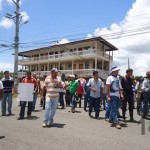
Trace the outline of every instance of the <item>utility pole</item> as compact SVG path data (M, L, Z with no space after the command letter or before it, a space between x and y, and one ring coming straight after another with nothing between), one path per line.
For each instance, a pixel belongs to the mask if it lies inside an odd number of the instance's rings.
M16 12L15 19L15 35L14 42L15 40L14 53L14 82L15 90L17 90L18 84L18 55L19 41L19 21L20 15L19 8L20 10L19 1L21 0L16 0L16 2L13 0L14 4L15 2L16 7L16 11L15 14Z

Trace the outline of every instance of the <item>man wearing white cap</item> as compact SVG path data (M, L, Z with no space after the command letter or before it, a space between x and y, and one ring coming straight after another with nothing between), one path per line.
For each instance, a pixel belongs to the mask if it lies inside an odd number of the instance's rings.
M120 101L119 97L121 97L123 100L123 96L121 90L121 85L119 80L118 77L117 78L120 69L116 66L114 67L112 67L111 70L111 75L107 78L106 82L107 90L107 100L110 104L111 109L110 112L109 122L116 124L116 126L114 126L118 129L121 129L121 127L118 120L117 116L119 107L119 99Z

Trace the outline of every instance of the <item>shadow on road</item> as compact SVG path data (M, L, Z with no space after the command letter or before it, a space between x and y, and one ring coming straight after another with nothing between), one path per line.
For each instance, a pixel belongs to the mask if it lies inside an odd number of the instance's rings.
M47 128L52 128L50 127L59 128L65 128L63 127L67 124L55 123L52 125L47 125Z
M36 116L31 116L30 118L26 117L25 119L32 120L36 120L40 118Z

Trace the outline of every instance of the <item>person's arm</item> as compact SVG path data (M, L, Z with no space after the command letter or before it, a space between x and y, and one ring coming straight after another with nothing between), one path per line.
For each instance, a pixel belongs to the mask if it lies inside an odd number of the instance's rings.
M142 88L141 88L143 92L149 92L150 90L149 86L147 89L147 80L144 80L142 86Z
M110 84L106 84L106 89L107 97L107 101L110 101Z
M0 101L2 99L3 95L3 89L0 89Z
M103 87L101 87L100 90L100 104L102 104L103 100Z
M87 85L87 86L91 91L96 92L96 90L92 87L91 86L90 79Z

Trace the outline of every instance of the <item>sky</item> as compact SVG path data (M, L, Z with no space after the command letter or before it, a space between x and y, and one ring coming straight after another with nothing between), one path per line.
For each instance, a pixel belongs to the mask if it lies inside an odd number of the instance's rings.
M19 51L29 50L40 47L48 46L57 41L61 43L83 39L91 37L101 36L119 49L118 51L114 52L114 57L113 66L117 66L120 68L120 72L123 76L128 66L128 58L130 63L130 67L134 70L134 75L145 75L146 71L150 70L150 24L150 0L20 0L20 10L21 16L19 31ZM13 72L14 60L14 55L12 55L14 51L13 46L14 42L15 28L14 20L5 17L7 13L11 14L15 17L15 3L11 0L0 0L0 71L9 70ZM7 47L2 46L5 44Z

